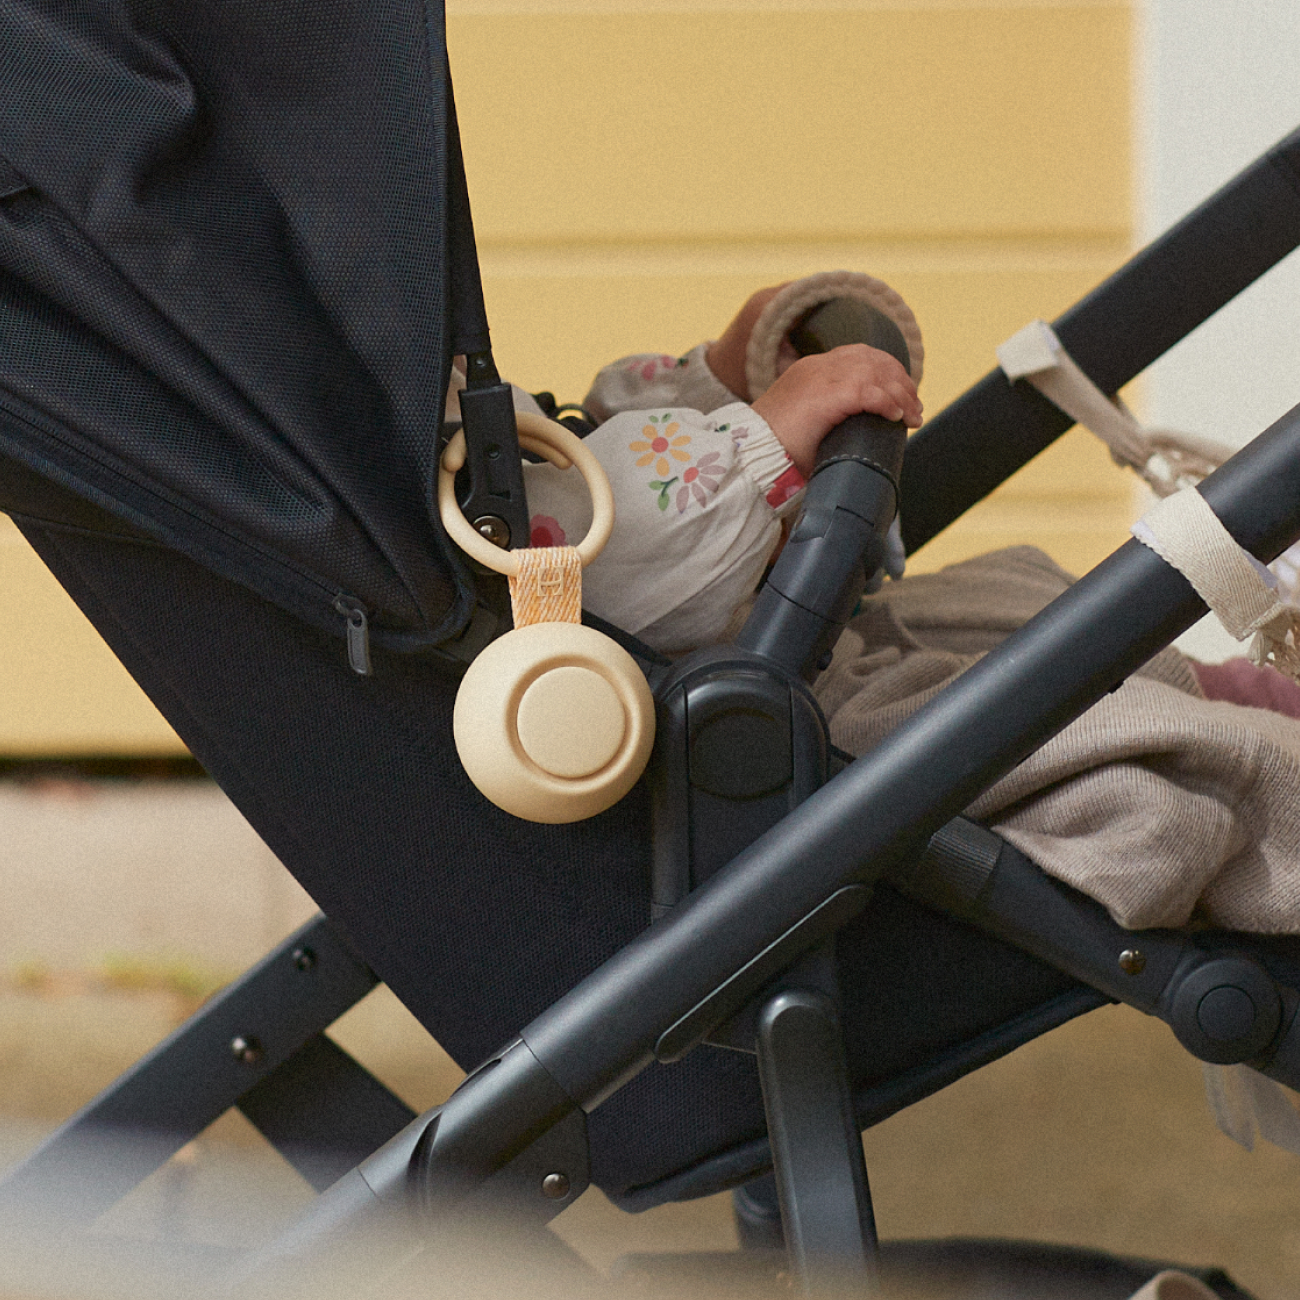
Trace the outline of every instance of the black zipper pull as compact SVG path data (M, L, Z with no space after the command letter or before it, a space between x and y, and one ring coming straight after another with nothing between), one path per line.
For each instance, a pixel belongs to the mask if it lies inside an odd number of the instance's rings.
M349 664L356 673L365 676L372 675L367 614L365 608L353 599L340 595L334 602L334 609L346 618L346 634Z

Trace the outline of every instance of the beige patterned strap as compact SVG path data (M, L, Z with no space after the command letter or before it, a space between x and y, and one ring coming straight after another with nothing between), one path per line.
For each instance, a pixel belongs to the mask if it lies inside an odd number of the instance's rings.
M1162 500L1131 528L1134 536L1183 574L1233 637L1239 641L1254 636L1249 656L1256 665L1269 664L1300 681L1300 610L1278 598L1275 579L1266 568L1240 547L1196 488L1186 488Z
M518 574L509 578L514 625L519 628L536 623L560 622L577 623L581 622L582 586L582 565L577 547L527 547L513 553L519 558Z
M1143 428L1122 401L1108 398L1068 354L1049 325L1036 319L996 349L999 362L1010 381L1024 379L1070 417L1106 443L1115 462L1133 468L1160 497L1201 481L1232 454L1233 449L1212 439L1173 430Z

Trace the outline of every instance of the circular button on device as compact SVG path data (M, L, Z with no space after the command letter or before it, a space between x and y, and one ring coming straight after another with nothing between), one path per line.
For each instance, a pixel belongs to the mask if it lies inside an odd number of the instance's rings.
M573 779L588 776L606 766L622 746L626 731L626 713L613 686L599 673L587 667L572 665L554 668L538 677L523 693L516 717L516 730L523 752L542 770L554 776Z
M1257 1012L1254 1003L1245 990L1230 984L1212 989L1201 998L1197 1011L1198 1024L1207 1037L1218 1042L1227 1042L1243 1038L1253 1031Z
M1214 1063L1225 1064L1252 1060L1268 1047L1280 1026L1283 1008L1276 984L1266 970L1250 956L1204 954L1175 984L1166 1017L1178 1040L1197 1058Z

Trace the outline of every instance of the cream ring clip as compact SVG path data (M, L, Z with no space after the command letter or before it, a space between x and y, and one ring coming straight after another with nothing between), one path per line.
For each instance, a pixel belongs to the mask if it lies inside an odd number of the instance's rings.
M465 519L454 497L454 476L465 460L464 434L458 432L444 452L438 477L439 512L450 537L474 560L509 577L515 629L488 645L471 664L460 686L453 711L453 733L459 757L474 786L498 807L522 819L553 824L581 820L614 805L636 782L648 761L654 738L654 703L644 677L632 657L611 639L581 624L581 569L601 551L615 523L612 492L599 462L577 437L559 425L528 413L517 413L520 446L564 469L575 465L590 487L594 522L579 546L502 551L477 533Z
M608 540L614 524L614 501L608 479L598 461L579 438L561 425L529 412L515 412L519 445L525 450L543 457L562 470L576 465L586 482L592 497L593 520L586 536L576 547L583 567L596 558ZM441 461L438 484L438 503L440 515L449 535L462 550L484 566L509 577L516 577L519 572L521 551L504 551L479 534L464 517L455 499L453 478L463 465L467 455L463 431L458 431L445 448Z

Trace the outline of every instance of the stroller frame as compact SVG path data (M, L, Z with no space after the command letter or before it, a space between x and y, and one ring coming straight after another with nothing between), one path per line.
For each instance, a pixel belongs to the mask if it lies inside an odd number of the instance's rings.
M269 1252L284 1263L304 1262L338 1242L343 1229L396 1209L436 1218L472 1204L504 1204L543 1224L588 1186L584 1119L650 1063L675 1061L706 1040L759 1045L787 1239L806 1291L852 1276L871 1280L876 1247L858 1130L1077 1013L1117 998L1166 1019L1191 1052L1207 1060L1244 1061L1292 1087L1300 1087L1300 960L1285 941L1120 930L1095 903L1050 880L995 835L959 816L968 803L1206 612L1185 578L1131 540L868 754L814 784L774 821L733 848L653 925L522 1029L516 1039L474 1071L444 1105L419 1118L324 1035L324 1029L379 982L349 938L323 915L310 922L199 1012L0 1181L0 1219L23 1219L60 1189L88 1139L109 1132L129 1137L129 1156L89 1182L76 1216L87 1223L231 1106L236 1104L322 1195L300 1225ZM1039 956L1088 986L986 1043L954 1047L940 1067L867 1100L851 1094L832 1000L815 955L857 913L880 880ZM906 548L914 551L1066 430L1070 420L1037 394L994 371L893 454L872 428L826 450L839 468L814 478L806 511L847 509L866 525L831 541L815 568L839 573L819 594L798 573L789 579L796 629L758 614L739 642L750 659L771 659L789 683L809 674L843 616L844 593L875 567L872 548L900 502ZM1105 392L1115 390L1300 243L1300 131L1277 146L1053 325L1064 345ZM1294 409L1205 482L1202 492L1239 544L1266 563L1300 537L1300 408ZM1243 989L1257 1010L1249 1025L1222 1029L1200 1013L1207 991ZM685 673L737 664L706 655L658 677L661 705ZM765 1154L722 1175L734 1183L763 1171ZM810 1191L830 1179L837 1193L809 1216ZM757 1028L736 1021L758 998ZM861 483L876 483L876 500L863 507Z

